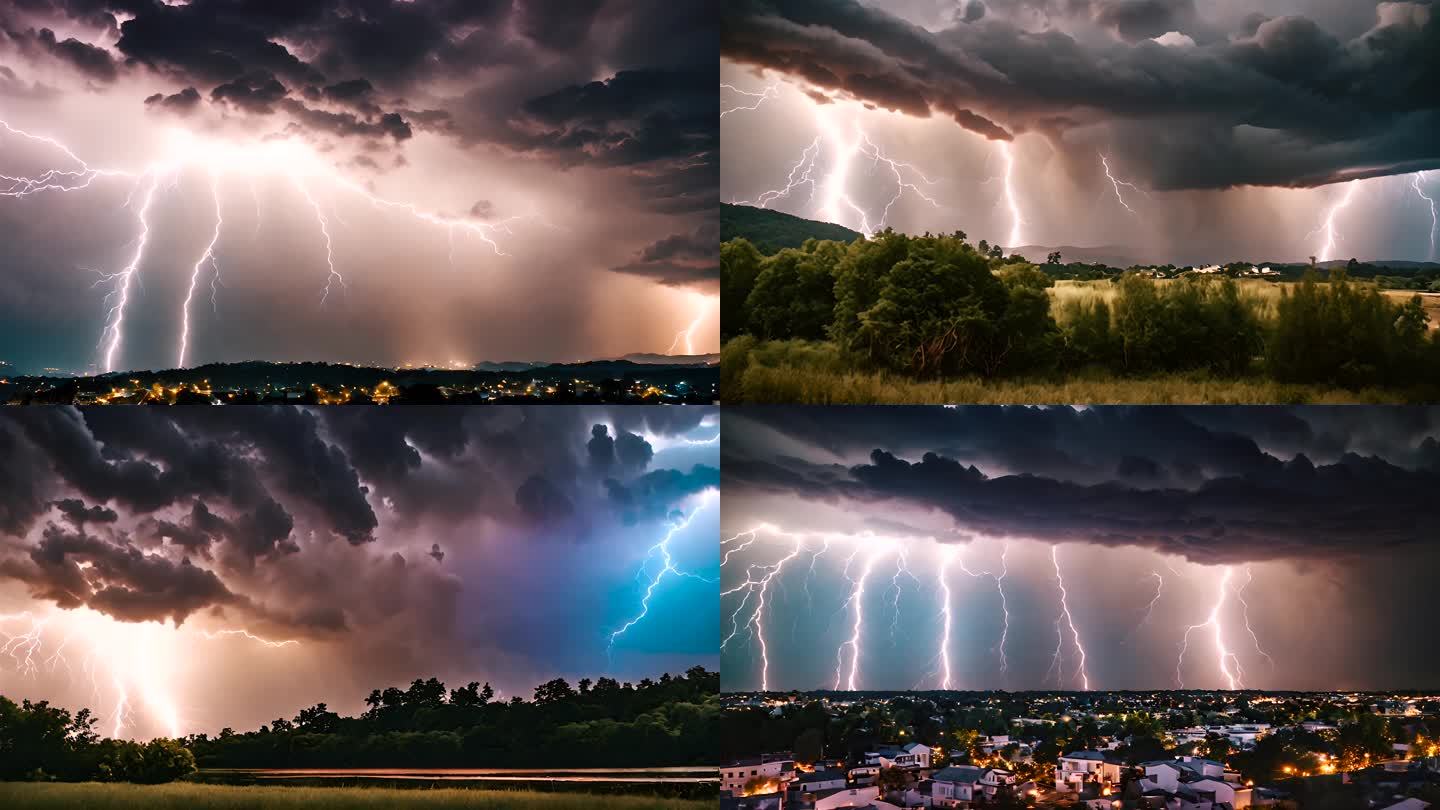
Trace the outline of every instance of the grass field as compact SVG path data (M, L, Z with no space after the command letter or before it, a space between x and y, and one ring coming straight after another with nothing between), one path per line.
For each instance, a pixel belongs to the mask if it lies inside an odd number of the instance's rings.
M1064 310L1064 304L1073 300L1089 300L1102 299L1112 304L1117 294L1117 286L1108 281L1086 281L1060 280L1049 290L1052 303L1052 311L1058 318ZM1297 282L1272 282L1250 279L1242 279L1238 281L1242 297L1256 301L1261 316L1267 318L1274 315L1274 306L1284 288L1297 286ZM1430 318L1430 330L1440 329L1440 293L1420 293L1422 304ZM1396 303L1405 303L1417 292L1408 290L1382 290L1383 294ZM1160 285L1175 283L1175 280L1157 280Z
M1119 377L1097 368L1061 378L919 380L882 371L851 370L832 343L793 341L757 342L733 340L725 347L722 362L722 400L727 403L782 404L1321 404L1408 404L1433 402L1440 393L1434 385L1413 390L1386 388L1347 389L1332 386L1279 383L1264 377L1217 378L1202 372L1141 377Z
M318 788L271 786L227 786L178 783L154 786L92 783L0 783L0 808L25 808L29 810L236 810L313 810L340 810L407 807L432 808L470 808L476 810L700 810L712 810L716 801L583 794L459 789Z
M785 365L773 366L751 364L738 379L744 396L734 397L727 390L724 402L787 404L1186 404L1398 404L1429 401L1423 393L1377 388L1350 390L1324 386L1285 384L1259 379L1224 380L1190 375L1176 375L1154 378L1118 378L1074 379L1054 382L1043 380L980 380L920 381L884 373L815 370Z

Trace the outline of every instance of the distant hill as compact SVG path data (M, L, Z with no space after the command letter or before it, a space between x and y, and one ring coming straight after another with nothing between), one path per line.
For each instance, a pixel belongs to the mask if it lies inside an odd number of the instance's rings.
M716 353L695 355L669 355L649 353L633 353L622 356L621 360L643 365L664 365L669 366L692 365L712 365L720 362L720 355Z
M810 220L776 211L741 205L721 204L721 242L736 238L745 238L766 254L773 254L786 247L799 247L809 238L850 242L861 237L860 233L838 225Z

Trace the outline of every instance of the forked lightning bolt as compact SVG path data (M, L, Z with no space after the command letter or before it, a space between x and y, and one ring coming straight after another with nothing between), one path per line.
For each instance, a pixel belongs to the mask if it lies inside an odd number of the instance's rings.
M1115 178L1108 163L1108 158L1102 153L1100 157L1103 168L1107 178L1111 184L1119 204L1132 214L1138 214L1125 200L1121 190L1122 186L1127 187L1139 193L1145 193L1134 184Z
M864 614L863 605L866 582L873 571L876 562L883 553L879 550L870 552L866 557L858 580L851 580L854 588L846 604L851 607L853 619L851 635L837 650L837 668L834 688L838 691L841 687L841 674L844 650L848 647L851 653L848 675L845 679L845 688L850 691L856 691L858 682L859 664L862 653Z
M1074 644L1079 656L1078 671L1084 691L1090 690L1086 666L1086 654L1068 604L1068 596L1058 558L1058 546L1052 545L1052 561L1054 565L1055 575L1060 594L1060 604L1061 612L1055 623L1058 639L1053 661L1052 669L1057 673L1057 682L1063 683L1063 669L1062 652L1064 641L1061 625L1062 620L1070 631Z
M637 572L637 579L647 576L647 570L651 562L658 556L662 563L658 571L650 576L642 599L640 612L610 634L607 646L607 656L612 656L615 642L628 630L646 618L650 609L650 601L659 586L667 575L692 578L708 582L713 582L690 572L683 571L676 567L669 545L676 535L690 525L696 515L712 501L717 499L715 489L706 490L697 506L688 514L673 522L662 538L649 548Z
M63 670L69 678L81 674L89 681L92 701L111 737L120 738L135 730L135 713L142 706L149 717L172 737L181 737L183 722L169 676L177 661L179 643L192 631L154 622L124 623L86 608L53 611L42 617L29 612L0 616L0 656L9 656L19 674L31 678ZM296 640L272 641L242 628L197 632L205 639L239 638L272 648L299 646ZM23 623L23 629L13 634L4 630L6 624ZM79 663L71 664L72 650Z
M720 116L721 118L734 112L743 111L752 111L758 109L767 99L778 98L779 92L778 86L773 84L766 87L758 93L742 90L727 83L721 83L720 88L755 101L747 106L743 103L736 106L721 109Z
M952 668L949 650L949 640L952 634L952 599L947 577L948 569L959 551L951 545L942 549L942 560L937 576L941 592L943 621L941 634L938 645L938 652L942 665L941 689L948 690L952 688Z
M1013 250L1024 244L1022 232L1022 228L1025 222L1015 189L1014 178L1015 161L1011 143L1007 141L998 141L1004 165L1003 183L1005 203L1009 211L1012 223L1007 247Z
M1422 187L1422 182L1428 181L1428 172L1418 172L1411 176L1411 185L1415 192L1428 206L1432 221L1432 226L1429 233L1429 258L1432 262L1437 258L1436 250L1437 230L1440 230L1440 218L1437 214L1436 200L1428 196Z
M1319 229L1322 240L1316 251L1317 260L1323 262L1336 258L1337 244L1340 239L1336 224L1339 214L1351 205L1358 186L1359 180L1353 180L1347 183L1338 201L1327 209L1323 223Z
M1238 659L1227 647L1223 624L1223 612L1227 599L1233 572L1232 567L1226 566L1223 571L1215 601L1205 621L1199 624L1189 626L1183 634L1176 669L1176 681L1178 686L1184 687L1182 671L1183 658L1188 650L1190 634L1197 629L1208 628L1212 631L1217 655L1217 667L1228 688L1232 690L1243 687L1243 676Z
M50 168L34 176L0 174L0 197L26 197L44 193L61 193L85 190L101 179L128 179L133 185L125 205L136 212L136 229L129 261L118 271L101 274L94 287L106 286L105 313L99 343L106 373L114 370L123 341L127 310L137 278L148 258L146 254L152 235L151 213L159 191L177 189L182 175L192 170L209 176L216 212L216 230L206 248L193 267L182 313L176 354L182 365L189 360L192 328L190 308L201 272L207 263L217 269L211 282L213 306L219 279L216 251L224 224L220 215L221 177L234 173L246 176L256 207L256 234L261 221L260 199L254 183L256 176L274 174L289 178L311 209L325 245L328 272L320 299L323 305L336 283L346 284L338 269L329 221L305 180L316 177L362 198L378 209L402 212L419 221L445 229L448 240L456 231L478 237L498 255L505 255L495 238L501 233L511 234L510 224L524 217L515 217L493 224L426 211L414 204L380 197L353 179L340 175L314 152L294 141L268 139L245 146L204 140L179 132L178 143L168 150L168 157L136 169L95 168L56 138L29 132L0 120L2 132L58 151L70 165Z

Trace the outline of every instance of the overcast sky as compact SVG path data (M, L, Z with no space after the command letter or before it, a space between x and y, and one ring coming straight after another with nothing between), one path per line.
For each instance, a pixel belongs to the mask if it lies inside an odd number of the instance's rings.
M906 408L902 407L731 409L723 417L722 593L723 685L727 690L757 689L766 670L770 689L832 688L836 682L866 690L940 687L948 655L952 689L1149 688L1246 686L1271 689L1424 688L1440 678L1440 655L1414 643L1417 621L1440 610L1433 583L1440 570L1435 493L1440 485L1440 410L1366 407ZM951 610L951 633L943 631L946 604Z
M861 209L876 228L889 201L902 191L885 222L909 233L961 231L1002 245L1121 245L1140 260L1185 263L1239 259L1305 261L1306 257L1435 260L1431 199L1440 196L1439 168L1440 15L1432 3L1352 0L911 0L742 0L726 5L721 26L722 109L750 107L722 116L722 200L755 202L767 190L785 187L789 171L818 136L817 181L769 204L778 210L859 227ZM846 160L862 133L889 159L910 164L897 187L896 171L867 148ZM847 170L843 186L854 205L827 204L826 183ZM1007 195L1005 148L1014 159ZM1321 228L1337 206L1333 230Z
M258 407L227 409L17 409L0 419L0 694L94 709L112 734L116 705L128 694L126 736L252 728L322 700L341 713L360 712L369 690L435 676L454 685L487 680L509 698L555 676L636 680L699 665L717 667L718 412L711 408L582 407L310 410ZM651 548L674 528L669 547L675 568L656 585L647 615L611 642L611 634L642 613L645 587L664 567L663 555Z
M628 0L591 0L560 4L481 0L270 2L243 0L32 0L0 8L0 122L0 236L0 360L25 368L173 368L190 298L187 363L256 359L448 364L521 359L571 360L688 348L676 335L694 325L688 347L700 353L718 347L715 194L718 175L716 4ZM216 226L216 195L223 224L210 261L205 253ZM122 274L141 253L127 289ZM122 336L102 331L120 316ZM335 273L326 265L326 231Z

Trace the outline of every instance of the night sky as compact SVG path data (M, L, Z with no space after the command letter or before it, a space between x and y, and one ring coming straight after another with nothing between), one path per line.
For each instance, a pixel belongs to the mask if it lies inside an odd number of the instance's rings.
M1181 264L1238 260L1306 261L1306 257L1435 260L1433 199L1440 197L1440 169L1440 55L1440 16L1434 3L1346 0L742 0L727 4L722 19L722 109L736 109L722 117L722 199L757 202L766 190L784 188L791 169L818 136L819 162L806 183L769 204L775 209L858 228L862 210L875 230L896 193L886 223L910 233L963 231L1002 245L1117 246L1136 260ZM844 171L848 202L828 193L827 185ZM871 144L846 160L863 132ZM1007 193L1005 149L1014 161ZM875 161L872 146L900 166ZM1339 208L1331 229L1324 228L1328 211Z
M249 729L322 700L341 713L360 712L369 690L435 676L454 685L487 680L507 699L553 677L613 677L633 681L699 665L717 668L718 413L706 407L365 408L313 410L257 407L224 409L54 408L10 409L0 419L0 694L95 709L104 732L132 736ZM647 615L611 642L611 634L641 613L647 584L665 569L664 554L651 548L674 528L668 547L673 567L654 588ZM113 724L123 695L130 705L122 729Z
M447 365L492 360L576 360L643 352L706 352L718 349L716 4L628 0L570 2L335 0L275 3L262 0L29 0L0 7L0 123L0 283L0 358L21 371L174 368L187 311L192 327L185 364L260 359ZM115 306L123 298L122 340L112 349ZM120 276L141 253L126 291ZM327 231L335 273L326 264Z
M1432 686L1440 676L1440 655L1415 639L1425 616L1440 615L1437 488L1440 484L1440 409L1348 407L1212 407L1194 408L744 408L724 412L722 559L722 677L725 690L758 689L765 674L771 689L834 688L868 689L939 688L949 661L951 689L1158 688L1382 689ZM944 587L950 589L951 630L944 635Z

